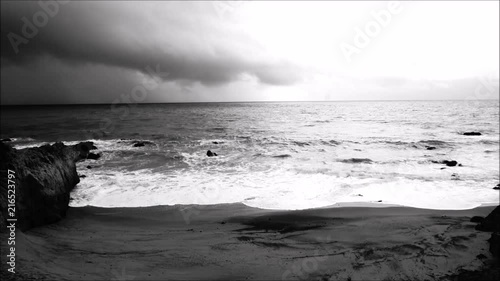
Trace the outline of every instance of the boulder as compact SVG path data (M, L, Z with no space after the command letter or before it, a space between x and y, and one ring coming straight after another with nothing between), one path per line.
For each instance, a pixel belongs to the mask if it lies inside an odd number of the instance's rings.
M206 154L209 158L210 157L217 156L217 154L213 152L212 153L209 149Z
M483 135L479 132L464 132L463 135L468 136L478 136Z
M450 160L445 160L440 163L447 165L445 166L451 166L449 167L455 166L459 163L458 162L454 160L448 161Z
M475 227L476 230L491 232L500 232L500 206L497 206L488 216Z
M8 175L14 175L11 180L15 186L17 226L22 232L34 227L57 222L65 216L70 198L70 192L80 180L76 170L76 162L87 158L89 151L93 146L92 142L81 143L71 146L67 146L62 143L18 150L5 143L0 142L0 185L0 222L4 224L8 215L7 205Z
M426 149L429 150L434 150L437 148L433 146L426 146Z
M495 190L500 190L500 184L498 184L494 187L492 188Z
M102 156L101 155L100 153L96 154L91 152L89 153L88 154L87 159L97 160L98 159Z

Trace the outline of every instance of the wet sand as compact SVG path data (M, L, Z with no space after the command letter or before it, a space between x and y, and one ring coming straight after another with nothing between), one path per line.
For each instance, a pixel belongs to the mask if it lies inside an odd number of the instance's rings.
M489 233L476 231L469 220L473 216L487 216L495 207L482 207L470 210L452 211L418 209L403 207L348 207L315 209L296 211L276 211L257 209L240 204L225 204L206 206L180 206L136 208L70 208L65 219L57 223L17 233L17 271L27 277L45 278L51 280L214 280L294 280L298 279L311 280L391 280L412 279L425 280L454 279L453 275L463 271L474 271L492 262L492 257L488 250ZM6 234L2 232L2 272L5 268Z

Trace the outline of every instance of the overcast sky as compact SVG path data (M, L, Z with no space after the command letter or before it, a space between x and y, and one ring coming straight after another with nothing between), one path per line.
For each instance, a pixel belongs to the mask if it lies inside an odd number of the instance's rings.
M234 2L88 1L41 2L1 1L1 104L76 103L246 101L285 100L357 100L498 99L499 51L499 1L421 2L281 2Z

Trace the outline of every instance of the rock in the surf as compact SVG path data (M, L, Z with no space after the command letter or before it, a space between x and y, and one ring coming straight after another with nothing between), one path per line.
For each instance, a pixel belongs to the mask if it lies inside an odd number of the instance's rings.
M14 184L16 192L16 211L17 225L20 230L25 231L34 227L57 222L65 216L70 198L70 192L80 180L76 170L76 162L87 158L90 149L94 147L91 141L71 146L67 146L62 143L18 150L3 142L0 142L0 185L0 224L4 224L9 216L7 206L8 184Z
M500 184L498 184L494 187L492 188L495 190L500 190Z
M87 159L97 160L98 159L102 156L101 155L100 153L95 154L95 153L90 152L87 157Z
M133 147L138 147L151 146L155 144L149 141L134 141L133 143Z
M5 139L1 139L0 141L3 142L10 142L13 140L9 138L3 138Z
M354 164L359 163L365 163L369 164L373 162L371 159L365 158L351 158L347 159L342 159L341 162L346 163L352 163Z
M217 154L213 152L212 153L209 149L206 154L209 158L210 157L217 156Z
M457 161L453 160L449 161L451 160L445 160L441 162L443 163L441 164L446 164L444 165L452 167L457 165L458 163Z
M478 136L483 135L479 132L464 132L463 135L468 136Z

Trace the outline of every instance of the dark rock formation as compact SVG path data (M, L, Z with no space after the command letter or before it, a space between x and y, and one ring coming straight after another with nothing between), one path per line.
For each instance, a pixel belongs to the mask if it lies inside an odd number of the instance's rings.
M500 257L500 232L494 232L488 241L490 244L489 250L495 258L496 257Z
M484 217L480 216L475 216L471 218L470 221L470 222L477 223L481 223L484 219Z
M433 146L426 146L426 149L429 150L434 150L437 148Z
M19 150L14 149L10 145L0 142L0 184L0 222L3 226L8 215L7 211L8 170L13 171L15 176L15 193L17 226L20 230L25 231L34 227L56 222L65 216L70 198L70 192L79 181L75 163L80 160L86 159L91 149L95 148L92 142L79 143L73 146L67 146L62 143L56 143L52 145L46 145L36 148L30 148Z
M500 232L500 206L497 206L484 220L475 227L476 230L492 232Z
M133 147L143 147L149 145L154 145L154 143L149 141L134 141L133 143Z
M455 166L459 163L458 162L454 160L448 161L450 160L445 160L441 162L441 163L451 167Z
M463 135L468 136L478 136L483 135L479 132L464 132Z
M98 159L102 156L101 155L100 153L97 154L90 152L87 157L87 159L97 160Z
M498 184L492 189L496 190L500 190L500 184Z
M209 150L208 150L206 155L209 157L216 156L217 156L217 154L213 152L212 152Z
M13 140L9 138L3 138L5 139L1 139L0 141L3 142L10 142Z

